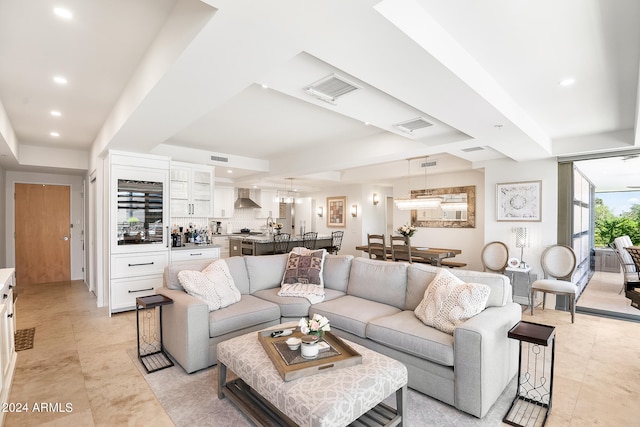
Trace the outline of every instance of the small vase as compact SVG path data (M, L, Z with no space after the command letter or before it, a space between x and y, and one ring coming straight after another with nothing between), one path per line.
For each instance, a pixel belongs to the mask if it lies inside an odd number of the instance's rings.
M322 341L324 337L324 331L322 330L318 330L320 331L311 331L307 334L311 335L319 337L318 338L318 342Z

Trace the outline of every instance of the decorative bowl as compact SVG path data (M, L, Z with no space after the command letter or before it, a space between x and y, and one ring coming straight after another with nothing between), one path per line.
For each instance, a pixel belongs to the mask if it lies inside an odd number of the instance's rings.
M301 341L301 339L296 337L291 337L286 340L286 343L291 350L296 350L300 347Z

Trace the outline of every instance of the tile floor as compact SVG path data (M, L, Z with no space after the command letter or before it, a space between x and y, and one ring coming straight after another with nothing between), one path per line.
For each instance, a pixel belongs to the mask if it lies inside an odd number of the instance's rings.
M72 411L47 413L6 413L5 426L97 426L142 425L165 426L173 425L126 352L136 348L135 312L123 313L109 317L107 308L95 308L95 298L81 281L30 286L20 292L17 303L17 328L36 327L34 348L20 352L9 402L50 403L72 404ZM605 426L638 425L637 398L640 393L640 369L638 365L640 350L640 323L577 314L575 324L571 324L569 313L536 307L533 318L524 310L522 319L556 326L557 346L553 406L547 426Z

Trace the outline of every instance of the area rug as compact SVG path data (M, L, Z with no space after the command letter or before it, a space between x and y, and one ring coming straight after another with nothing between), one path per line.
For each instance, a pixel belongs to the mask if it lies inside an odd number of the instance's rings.
M188 374L178 365L148 374L137 358L136 351L132 349L127 352L166 412L177 427L205 426L225 427L252 425L228 399L219 400L217 396L217 387L218 371L216 366L190 374ZM515 377L491 409L482 420L461 412L450 406L410 389L407 398L407 410L405 426L414 427L437 426L503 426L502 419L507 412L515 395L516 385ZM386 400L389 405L395 406L395 394Z
M17 330L14 335L15 349L17 351L21 351L31 349L33 348L34 343L35 327L31 328Z

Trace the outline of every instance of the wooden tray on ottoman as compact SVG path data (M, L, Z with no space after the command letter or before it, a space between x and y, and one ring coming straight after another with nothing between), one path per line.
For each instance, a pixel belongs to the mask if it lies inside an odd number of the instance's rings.
M331 348L325 352L320 352L317 359L305 359L300 356L301 349L290 350L286 344L286 340L291 337L302 337L302 333L298 330L294 331L292 335L272 338L271 331L258 331L258 339L284 381L289 381L327 371L356 365L362 363L362 356L338 337L329 332L325 332L324 340Z

